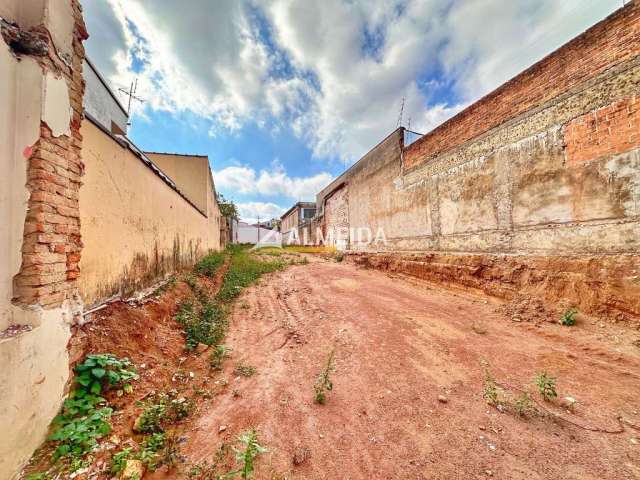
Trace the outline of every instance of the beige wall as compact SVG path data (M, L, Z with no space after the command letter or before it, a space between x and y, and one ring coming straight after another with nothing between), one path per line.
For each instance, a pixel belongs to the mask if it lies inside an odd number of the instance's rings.
M203 156L180 155L156 153L147 152L146 155L165 173L174 181L179 190L197 206L203 212L207 212L207 201L209 194L213 187L211 183L211 172L208 158Z
M209 175L205 172L193 177L206 187L205 216L176 192L129 149L122 146L88 120L82 124L83 146L83 158L87 169L80 192L80 210L82 238L84 245L80 266L81 273L79 284L82 297L87 305L92 305L119 293L128 294L184 266L191 264L207 251L220 249L220 216Z

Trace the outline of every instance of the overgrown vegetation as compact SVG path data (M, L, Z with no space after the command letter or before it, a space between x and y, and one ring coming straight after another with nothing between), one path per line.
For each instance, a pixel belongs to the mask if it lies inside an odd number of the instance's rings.
M69 459L72 466L80 466L78 460L93 450L97 444L97 440L111 432L110 418L113 410L107 406L106 399L100 395L106 391L116 389L121 393L128 393L133 390L130 382L138 378L133 365L127 358L119 359L111 354L94 354L88 356L74 368L76 375L73 389L64 403L60 413L53 421L53 429L47 440L58 443L52 457L53 462L64 457Z
M316 403L324 404L326 400L326 392L333 390L333 385L330 376L333 370L333 365L334 351L332 350L329 354L322 372L317 379L314 385L315 399Z
M208 277L213 278L217 272L224 262L225 258L224 252L216 252L207 255L201 259L196 263L195 270L198 274L204 275Z
M111 461L110 472L115 475L120 474L129 460L137 460L141 461L145 468L153 472L165 464L170 468L174 466L178 462L179 458L177 447L178 445L178 440L175 436L166 434L163 432L145 436L136 452L133 447L127 447L112 456Z
M533 382L537 387L540 394L545 401L549 401L558 396L556 389L556 379L552 377L546 372L540 372L535 375Z
M242 289L254 283L264 274L280 270L286 266L285 262L278 260L267 262L256 259L248 250L246 246L232 245L228 247L231 257L229 268L224 277L223 284L216 297L218 301L225 303L231 302L241 293Z
M143 411L139 416L134 425L134 431L141 433L160 433L165 431L166 426L186 418L191 412L193 408L192 403L184 397L177 397L177 391L172 391L168 393L161 393L154 396L145 402L138 404L143 407Z
M214 302L207 300L203 301L196 299L196 301L191 300L187 300L181 303L175 320L182 325L184 329L186 340L186 347L189 351L195 349L199 343L210 346L216 344L221 341L224 337L227 324L225 311L221 306Z
M577 318L578 310L575 308L570 308L563 313L561 317L560 323L564 326L575 326L577 322Z

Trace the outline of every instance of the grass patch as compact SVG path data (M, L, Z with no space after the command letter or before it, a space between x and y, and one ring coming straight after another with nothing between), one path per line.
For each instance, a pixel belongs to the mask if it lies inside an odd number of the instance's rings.
M180 306L177 314L175 318L177 322L183 326L186 339L186 346L188 350L192 350L196 348L199 343L211 346L220 342L224 337L227 324L226 313L223 308L217 303L206 300L204 303L199 300L195 301L189 300L185 300Z
M229 247L231 258L229 268L224 277L223 284L216 297L219 302L228 303L237 298L243 289L257 281L264 274L280 270L286 266L286 262L278 260L268 262L257 260L245 246L238 246L234 245Z
M204 275L212 279L223 264L225 259L225 252L215 252L207 255L202 258L196 263L194 271L199 274Z

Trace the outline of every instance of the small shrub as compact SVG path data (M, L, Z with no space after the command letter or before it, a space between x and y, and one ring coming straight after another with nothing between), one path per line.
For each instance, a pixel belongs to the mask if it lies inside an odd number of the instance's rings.
M211 368L215 370L222 370L222 364L224 360L228 353L228 348L224 345L216 345L214 349L211 351L209 363Z
M143 411L136 421L134 427L134 431L141 433L159 433L163 431L162 425L165 419L167 411L167 405L163 402L158 403L151 403L146 405Z
M113 388L117 386L123 386L125 390L129 390L131 386L128 382L138 378L132 363L127 358L119 359L111 354L93 354L86 357L84 361L76 366L74 370L77 374L75 382L81 386L83 390L95 395L100 394L105 387L109 388Z
M532 400L530 396L527 392L523 392L522 395L517 398L514 404L514 411L519 415L523 417L535 412L535 408Z
M74 369L76 376L74 380L75 387L63 404L61 411L54 420L52 433L48 437L49 441L59 443L52 456L53 461L69 456L72 466L80 464L76 461L97 446L97 440L108 434L112 430L109 421L113 409L103 406L107 401L99 395L108 389L121 388L128 393L133 389L129 382L138 378L132 363L127 358L119 359L111 354L93 354L87 356L82 363L78 364Z
M483 397L488 404L494 406L498 405L498 391L496 383L490 371L486 369L485 375L485 379Z
M572 326L576 325L577 321L576 317L579 311L575 308L570 308L562 314L560 322L563 326Z
M340 263L341 262L344 260L344 254L340 252L338 253L336 253L335 258L334 256L336 262Z
M162 432L153 434L145 438L141 443L139 452L136 454L136 458L142 462L150 471L156 470L160 465L160 456L158 452L164 448L165 444L165 433Z
M237 376L238 375L246 377L250 377L254 375L256 371L255 367L250 365L239 364L235 367L234 372Z
M331 380L330 375L333 370L333 363L334 351L332 350L329 354L323 370L314 384L315 398L316 403L324 404L326 399L326 392L333 390L333 385Z
M134 427L134 431L147 434L162 433L165 425L177 422L189 416L193 408L193 403L184 397L176 398L172 398L168 395L163 393L156 396L144 404L144 409L136 421Z
M111 461L110 472L115 475L119 474L124 468L126 464L127 460L131 458L131 454L133 449L130 447L128 447L116 453L112 456Z
M547 372L539 372L534 378L533 382L537 387L540 394L545 401L549 401L554 398L558 396L556 389L556 379L548 375Z

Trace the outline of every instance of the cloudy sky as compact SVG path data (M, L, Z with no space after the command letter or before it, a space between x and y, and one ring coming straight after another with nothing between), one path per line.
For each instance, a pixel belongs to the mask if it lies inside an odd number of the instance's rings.
M621 6L621 0L269 0L84 0L83 5L90 34L87 53L115 89L128 86L135 77L139 79L138 94L146 102L136 103L130 137L145 150L209 155L218 191L238 203L242 215L249 220L278 216L298 200L313 200L315 193L397 127L402 98L406 98L402 123L417 132L425 133Z

